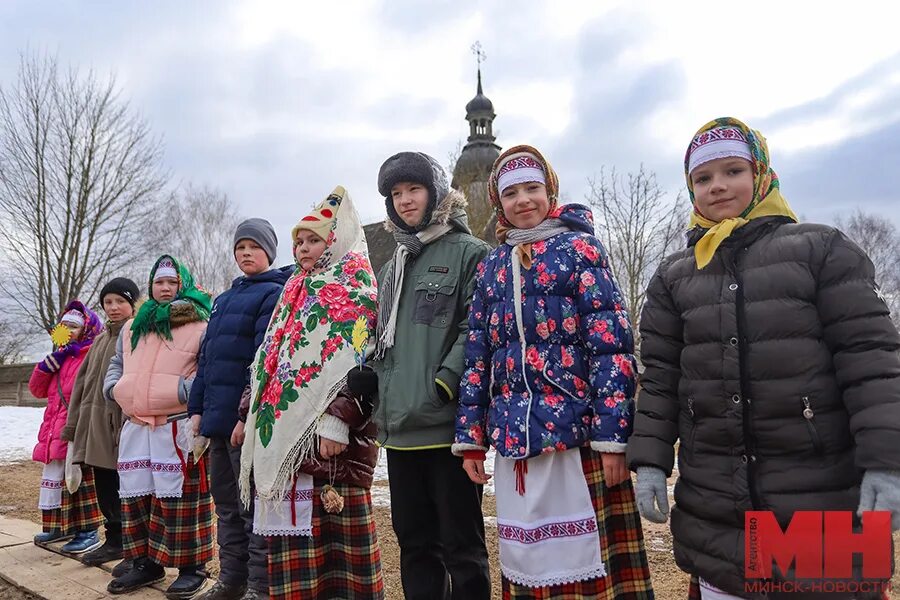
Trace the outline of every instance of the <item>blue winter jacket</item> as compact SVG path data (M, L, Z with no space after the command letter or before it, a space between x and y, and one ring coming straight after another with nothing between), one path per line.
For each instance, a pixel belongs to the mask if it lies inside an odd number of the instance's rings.
M561 206L554 215L572 230L533 244L531 269L521 268L523 297L522 316L525 347L523 351L514 308L511 247L503 243L479 264L469 319L469 332L465 352L465 370L461 384L454 453L493 447L504 457L521 458L588 445L602 452L623 452L633 426L636 365L633 353L633 332L622 296L609 268L607 253L593 233L592 215L586 207L573 204Z
M238 408L242 392L250 382L250 366L257 349L262 342L273 311L285 283L295 268L291 265L250 276L243 276L234 280L231 288L217 297L214 303L203 343L201 347L197 373L189 396L188 411L190 415L202 415L201 434L208 437L230 437L238 418Z

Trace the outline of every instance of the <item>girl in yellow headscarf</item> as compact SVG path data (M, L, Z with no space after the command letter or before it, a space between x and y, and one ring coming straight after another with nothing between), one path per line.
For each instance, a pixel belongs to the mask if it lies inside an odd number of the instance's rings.
M688 189L694 208L689 224L708 230L694 247L698 268L702 269L709 263L718 246L736 230L756 218L767 216L785 216L796 222L796 217L781 194L779 180L769 163L769 153L765 138L757 131L751 129L737 119L726 117L708 122L696 133L685 155L685 171Z
M826 225L799 223L782 196L763 136L734 118L709 122L693 137L685 159L685 172L693 206L688 247L664 259L649 285L640 322L642 373L634 430L628 442L627 464L637 474L636 497L641 516L660 524L668 519L667 478L673 474L675 441L680 441L671 525L677 565L692 575L691 599L758 600L771 585L796 584L796 591L813 590L822 583L801 579L788 564L772 578L770 563L744 560L747 511L769 511L784 525L799 511L840 511L855 521L874 510L890 512L893 529L900 529L900 454L889 449L900 447L900 338L876 284L873 265L861 249L839 231ZM883 598L891 573L869 574L853 571L848 589L872 589L873 595L834 595L835 599ZM756 547L756 555L771 556L772 547ZM886 545L890 545L889 525L882 521ZM809 543L802 552L822 552Z

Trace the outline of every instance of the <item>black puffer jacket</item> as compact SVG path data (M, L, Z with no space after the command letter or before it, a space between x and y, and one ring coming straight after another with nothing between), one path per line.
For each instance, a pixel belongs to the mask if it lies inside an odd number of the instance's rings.
M697 270L693 247L703 230L693 232L690 247L667 258L651 282L640 325L644 371L634 431L627 450L629 467L655 466L670 474L673 468L673 444L681 439L672 523L675 555L679 567L733 594L744 595L744 510L772 510L784 528L796 510L857 510L861 477L864 469L900 469L900 337L875 286L873 265L862 251L837 230L823 225L797 224L779 216L754 220L727 238L705 270Z

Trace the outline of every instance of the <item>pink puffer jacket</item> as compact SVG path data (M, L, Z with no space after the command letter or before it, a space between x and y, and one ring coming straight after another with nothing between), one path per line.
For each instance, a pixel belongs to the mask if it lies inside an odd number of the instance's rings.
M197 369L197 360L201 341L207 325L204 320L185 324L171 330L172 340L166 340L158 335L147 335L141 338L135 349L131 350L131 321L124 327L122 337L123 357L123 374L113 388L113 397L125 414L131 417L132 421L140 424L159 425L165 424L168 416L187 411L187 395L181 397L182 382L193 379Z
M29 382L29 389L35 398L47 398L48 402L39 431L37 443L33 451L32 460L46 464L54 460L62 460L66 459L67 443L61 439L61 433L66 424L68 403L80 368L90 347L86 346L78 354L65 359L59 371L51 374L40 370L36 365ZM60 397L60 387L64 397Z

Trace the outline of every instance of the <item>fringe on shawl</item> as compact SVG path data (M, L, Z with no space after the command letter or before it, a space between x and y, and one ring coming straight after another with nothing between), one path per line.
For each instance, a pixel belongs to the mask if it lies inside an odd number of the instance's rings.
M281 465L271 488L267 493L263 494L256 491L259 499L269 501L281 500L288 492L292 488L294 477L303 462L309 459L317 460L315 442L317 437L316 433L319 422L324 412L322 412L300 436L288 453ZM250 484L253 461L242 462L239 481L241 501L245 508L249 509L253 491ZM346 374L329 389L325 407L329 406L346 385ZM267 503L263 502L258 504L257 510L265 510ZM256 449L254 447L254 461ZM255 432L253 443L255 443Z

